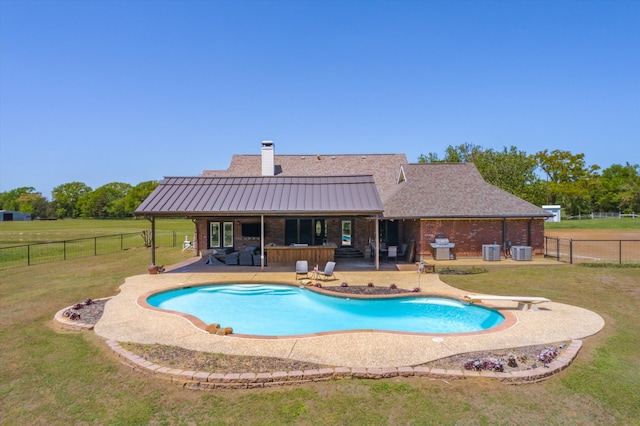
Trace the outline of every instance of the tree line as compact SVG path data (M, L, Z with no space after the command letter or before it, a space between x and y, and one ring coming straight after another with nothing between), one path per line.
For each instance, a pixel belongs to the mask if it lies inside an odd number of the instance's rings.
M457 146L448 146L442 159L435 153L422 154L419 158L420 163L443 162L472 162L486 181L535 205L561 205L566 215L574 215L595 212L607 212L636 213L640 211L640 167L636 164L614 164L603 170L597 165L587 165L584 159L584 154L573 154L569 151L557 150L544 150L531 155L519 150L514 146L498 151L471 144L462 144Z
M31 214L32 218L121 218L132 217L135 210L151 193L158 185L158 181L145 181L134 186L120 182L112 182L94 189L81 182L72 182L59 185L52 190L52 197L50 201L32 187L22 187L0 193L0 210L12 210Z
M594 211L631 213L640 211L640 167L636 164L615 164L603 170L597 165L587 165L582 154L573 154L569 151L555 150L551 151L545 150L529 155L513 146L498 151L471 144L463 144L456 146L448 146L442 158L433 152L419 156L420 163L444 162L472 162L486 181L535 205L556 204L561 205L567 215L586 214ZM54 187L50 201L32 187L23 187L0 193L0 210L10 210L29 213L35 218L123 218L133 216L133 212L158 185L158 181L146 181L134 186L126 183L113 182L94 189L81 182L71 182Z

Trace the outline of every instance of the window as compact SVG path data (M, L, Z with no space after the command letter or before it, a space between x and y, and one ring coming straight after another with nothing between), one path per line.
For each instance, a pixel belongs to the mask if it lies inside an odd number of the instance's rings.
M210 222L210 247L214 248L217 247L234 247L234 226L233 222Z
M224 247L234 247L234 243L233 222L224 222L223 225L223 237Z
M342 220L341 225L342 242L342 246L352 246L352 221L350 220Z
M314 245L314 228L312 219L300 218L302 219L287 219L285 222L285 245L298 244L303 244Z
M210 225L210 247L214 248L215 247L220 247L220 223L218 222L211 222Z

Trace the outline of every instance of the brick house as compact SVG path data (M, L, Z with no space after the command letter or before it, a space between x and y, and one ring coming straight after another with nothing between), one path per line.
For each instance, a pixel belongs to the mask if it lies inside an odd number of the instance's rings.
M165 178L158 187L136 211L136 215L150 217L191 217L195 222L196 247L200 251L223 248L241 251L249 247L264 246L335 245L335 256L364 256L379 249L383 245L410 246L410 260L431 257L433 253L432 243L438 238L447 238L456 245L451 252L456 256L480 256L484 244L496 244L505 249L513 245L530 246L535 254L543 251L544 221L550 214L544 210L485 182L472 163L409 163L404 154L296 155L276 155L274 143L265 140L260 155L234 155L227 170L206 170L197 178Z

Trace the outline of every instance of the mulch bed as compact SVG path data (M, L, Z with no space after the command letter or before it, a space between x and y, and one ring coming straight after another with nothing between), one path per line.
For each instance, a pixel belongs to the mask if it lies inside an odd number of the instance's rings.
M213 373L233 373L252 372L256 373L280 371L301 371L332 366L322 365L300 361L279 358L229 355L194 351L179 347L154 344L148 345L133 343L121 343L124 348L156 364L173 368L186 370L205 371ZM465 363L476 359L482 361L491 360L504 361L504 372L518 371L535 368L543 365L538 359L538 355L544 350L550 347L556 348L559 354L568 342L561 342L551 345L539 345L498 350L460 354L426 363L420 365L431 368L442 368L448 370L462 370ZM322 288L332 291L350 294L374 295L411 293L411 291L399 288L359 286L328 286ZM81 308L71 310L80 314L80 322L95 325L101 317L106 303L109 299L100 299L87 305L83 304ZM511 366L507 362L508 358L512 359Z

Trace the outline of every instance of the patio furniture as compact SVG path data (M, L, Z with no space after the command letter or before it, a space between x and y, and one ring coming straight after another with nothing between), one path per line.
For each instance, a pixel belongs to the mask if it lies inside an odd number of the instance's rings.
M226 254L225 259L225 264L228 265L238 265L239 259L239 252L234 252Z
M400 249L397 254L397 258L404 258L408 255L407 251L408 245L409 244L403 243L400 248ZM406 259L405 260L406 262Z
M329 276L330 277L336 278L333 272L336 264L336 262L330 261L329 260L323 270L318 270L316 274L318 280L319 279L323 279L324 281L328 280Z
M304 275L305 278L308 277L308 262L305 260L300 260L296 261L296 279L298 279L298 275Z
M388 262L389 258L394 258L397 263L397 256L398 258L397 251L397 246L390 246L388 247L387 256L387 260Z

